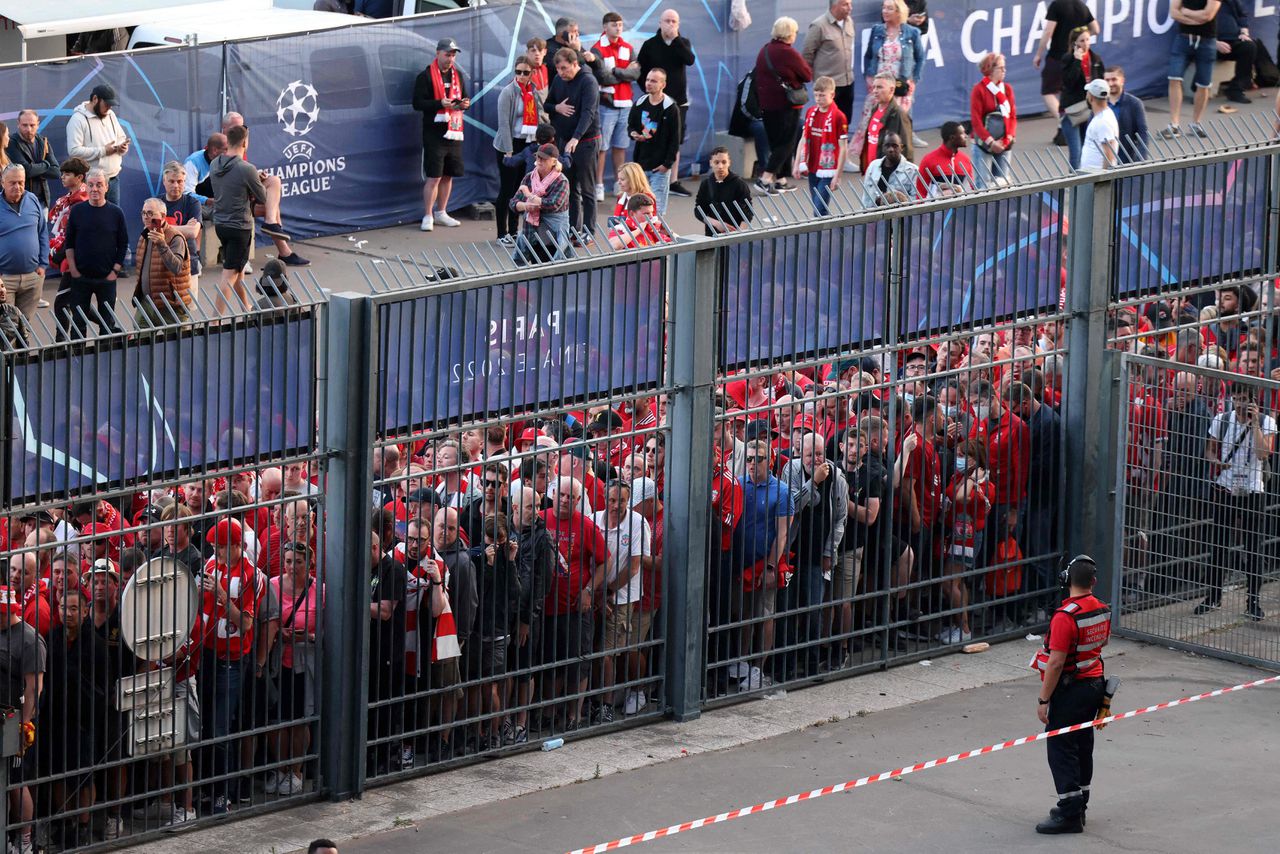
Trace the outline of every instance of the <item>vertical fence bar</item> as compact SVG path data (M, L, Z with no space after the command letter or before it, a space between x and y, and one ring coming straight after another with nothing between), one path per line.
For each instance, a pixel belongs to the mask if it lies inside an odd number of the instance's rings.
M711 405L717 357L715 327L720 254L705 238L702 247L673 257L668 306L673 392L669 405L671 435L667 447L667 494L671 499L666 509L665 565L670 575L667 601L667 693L672 715L680 722L700 716L704 626L706 621L705 572L708 562L709 467L713 414Z
M365 295L342 293L332 295L327 309L328 329L323 382L319 384L324 400L323 448L331 455L327 484L332 499L327 505L328 520L325 529L325 551L328 567L323 625L327 653L322 657L320 755L323 782L333 800L344 799L360 792L364 788L368 679L369 579L371 555L371 498L373 487L374 410L377 366L372 361L375 322L373 302Z
M1103 438L1113 435L1113 399L1118 361L1107 350L1107 319L1114 254L1115 185L1110 181L1076 185L1071 192L1068 255L1067 304L1069 312L1064 431L1065 459L1076 461L1065 468L1067 505L1075 509L1076 524L1068 527L1065 543L1068 554L1086 553L1097 557L1112 555L1111 538L1115 535L1114 466L1107 467L1108 443ZM1110 589L1112 567L1104 560L1099 566L1099 589Z

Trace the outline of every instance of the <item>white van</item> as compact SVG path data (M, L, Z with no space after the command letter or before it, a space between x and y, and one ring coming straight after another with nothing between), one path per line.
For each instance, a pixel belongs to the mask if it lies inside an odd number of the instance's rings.
M0 63L54 60L66 57L68 37L83 32L115 28L131 29L128 49L215 43L236 39L264 37L337 28L369 20L359 16L274 7L271 0L136 0L104 13L100 0L67 0L54 4L41 4L25 0L0 0L0 59Z

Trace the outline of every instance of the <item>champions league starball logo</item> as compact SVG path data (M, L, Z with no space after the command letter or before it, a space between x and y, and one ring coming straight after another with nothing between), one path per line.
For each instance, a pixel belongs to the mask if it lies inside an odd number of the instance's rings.
M277 101L277 118L280 122L285 133L291 136L305 136L314 128L319 116L318 93L312 85L295 80L284 87L279 94Z
M281 178L283 197L300 196L332 190L335 176L346 169L345 155L317 156L317 145L311 141L300 139L315 129L320 114L318 92L311 84L296 80L282 87L276 102L278 120L284 133L295 138L281 149L285 162L279 165L266 167L266 171ZM320 148L323 152L332 145L321 139Z

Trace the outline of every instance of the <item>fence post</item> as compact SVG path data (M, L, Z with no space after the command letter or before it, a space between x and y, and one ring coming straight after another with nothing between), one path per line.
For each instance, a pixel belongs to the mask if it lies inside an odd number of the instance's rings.
M668 303L668 339L670 343L673 392L668 404L671 431L667 446L664 564L667 577L666 681L669 707L677 721L692 720L700 715L704 635L706 620L705 575L708 562L711 438L713 419L712 399L716 361L716 298L719 280L719 252L701 240L702 246L674 256Z
M368 680L369 579L371 554L371 516L374 391L377 365L373 363L374 321L373 304L366 294L332 293L327 307L328 329L324 363L325 383L323 446L330 456L326 485L328 499L325 525L326 593L323 612L324 652L321 658L320 737L319 753L324 783L334 801L358 795L364 789Z
M1086 552L1099 562L1098 591L1110 590L1116 568L1110 564L1118 529L1124 522L1116 516L1116 454L1124 451L1114 447L1118 413L1116 400L1119 364L1118 352L1107 349L1107 323L1115 247L1114 219L1115 186L1112 180L1078 184L1071 191L1067 291L1069 317L1065 378L1064 459L1066 491L1064 548L1069 556Z

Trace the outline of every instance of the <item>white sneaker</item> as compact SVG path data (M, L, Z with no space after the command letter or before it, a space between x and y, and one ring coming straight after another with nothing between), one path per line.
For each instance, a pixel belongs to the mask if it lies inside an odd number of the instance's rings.
M263 789L266 794L276 794L279 790L283 775L278 771L272 771L269 772L266 780Z
M620 182L615 181L612 191L612 195L616 197L622 195L622 190Z
M855 174L860 171L860 166L856 159L848 159L844 167L844 171L847 173Z
M746 662L739 661L729 666L728 671L730 677L740 680L749 676L751 668Z
M959 633L959 643L968 643L972 641L973 637L972 632L966 632L961 630Z
M401 756L401 769L406 769L413 768L415 763L415 754L413 748L410 746L403 746Z
M646 694L642 691L633 689L628 691L625 699L624 708L625 715L635 715L647 706L647 699Z
M751 666L747 676L741 679L739 686L740 691L756 690L762 687L763 681L763 675L758 667Z
M300 776L291 773L282 776L277 792L281 795L301 794L304 790L304 781Z
M434 215L435 221L441 225L450 228L457 227L461 225L460 221L452 217L445 211L437 211Z
M597 183L595 186L595 200L598 202L603 202L605 198L605 189L603 183Z
M424 232L429 232L434 230L434 218L429 215L423 217L420 224L420 230Z
M122 819L119 815L113 816L109 815L105 817L104 828L104 840L114 840L120 838L123 832L123 824Z
M175 805L172 810L170 817L163 822L163 826L170 827L178 826L195 820L197 816L195 809L188 809Z

